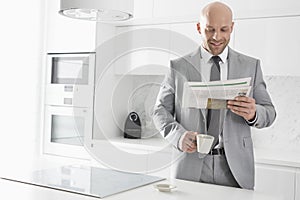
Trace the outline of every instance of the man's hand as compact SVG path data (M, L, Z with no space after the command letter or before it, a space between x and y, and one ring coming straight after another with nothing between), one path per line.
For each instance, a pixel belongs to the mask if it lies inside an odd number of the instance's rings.
M234 100L230 100L226 103L228 104L227 107L234 113L240 116L249 121L253 120L255 117L256 112L256 108L255 99L250 97L246 97L238 96L240 97L235 97L235 99Z
M198 133L196 132L188 131L184 133L181 137L179 141L179 149L180 149L184 152L191 153L195 152L197 148L196 143L196 136Z

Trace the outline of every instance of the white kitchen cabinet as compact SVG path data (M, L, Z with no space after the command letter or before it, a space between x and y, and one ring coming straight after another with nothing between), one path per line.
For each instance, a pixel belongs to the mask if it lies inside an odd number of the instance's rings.
M298 168L296 174L295 190L295 200L300 200L300 168Z
M117 27L116 31L117 35L114 42L115 46L115 58L114 62L115 74L148 75L164 75L169 67L170 57L169 46L170 48L170 24L164 25L135 26L127 26Z
M296 168L284 167L272 165L264 164L257 163L255 166L256 167L255 184L255 191L268 192L266 193L272 194L276 194L276 196L283 198L281 199L290 200L294 200L295 188L295 176Z
M134 154L142 155L146 160L146 164L145 173L163 177L169 178L171 173L171 165L175 159L173 156L172 151L172 147L162 138L148 138L150 139L133 140L123 139L124 141L120 143L115 144L124 151ZM121 140L118 141L122 141L122 139Z
M294 60L299 57L300 47L300 29L298 28L300 23L300 17L287 17L283 18L260 19L242 20L238 20L235 24L235 34L234 41L235 49L247 54L261 59L264 75L273 75L298 76L300 75L300 71Z
M198 17L202 7L209 2L212 2L209 0L204 0L206 1L200 0L191 0L187 1L177 0L154 0L153 13L153 17L156 18L163 18L170 17L168 18L179 17L184 18L189 17L192 19L197 19L197 16Z
M201 42L201 37L197 30L196 22L191 23L159 24L155 25L135 26L124 26L116 27L117 38L115 42L116 54L116 60L114 61L115 73L120 75L123 74L146 75L164 75L167 71L169 66L170 60L183 56L197 49Z
M170 29L173 31L177 32L191 39L198 45L200 44L202 40L201 41L201 36L197 29L197 21L193 22L181 23L175 23L170 25ZM175 40L174 42L176 42Z
M244 1L230 0L222 0L223 2L228 4L233 10L235 18L239 19L244 18L249 18L270 17L274 17L290 15L291 16L300 14L300 1L296 0L275 1L271 0L248 0Z
M172 165L176 159L173 156L172 150L170 146L169 149L165 150L155 151L150 151L148 157L148 173L152 174L153 175L167 178L171 178L172 177L171 172L172 174Z
M47 0L46 3L46 38L46 51L49 53L55 53L78 52L94 52L96 39L95 40L96 28L96 23L92 21L72 19L61 15L58 12L60 8L60 0Z
M171 59L175 59L183 56L194 51L198 48L201 43L201 36L197 30L197 22L192 22L190 23L179 23L171 24L170 27L172 33L170 37L170 50L175 53L171 56Z
M134 4L133 19L147 19L152 18L153 12L153 1L155 0L134 0Z
M232 9L234 13L234 17L238 19L268 17L289 16L300 15L300 1L296 0L277 1L267 0L249 0L245 1L229 0L220 0L229 5ZM191 0L187 1L175 0L154 0L153 7L153 18L174 18L183 19L198 20L199 15L202 7L208 3L213 1L211 0L207 0L203 1L199 0Z

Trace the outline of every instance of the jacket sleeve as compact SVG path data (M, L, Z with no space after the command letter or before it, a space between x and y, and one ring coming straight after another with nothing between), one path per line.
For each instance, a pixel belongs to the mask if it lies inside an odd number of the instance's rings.
M270 96L267 91L265 81L264 83L260 62L258 59L256 66L256 74L254 82L253 93L253 97L256 101L256 111L257 119L253 125L257 128L262 128L270 126L274 121L276 117L276 112L273 104L272 103Z
M176 72L174 69L174 63L175 62L171 61L170 69L161 85L154 108L153 113L153 121L156 127L159 131L162 136L169 142L178 148L178 142L182 134L187 131L183 126L176 121L175 103L176 93L176 83L175 85L176 77Z

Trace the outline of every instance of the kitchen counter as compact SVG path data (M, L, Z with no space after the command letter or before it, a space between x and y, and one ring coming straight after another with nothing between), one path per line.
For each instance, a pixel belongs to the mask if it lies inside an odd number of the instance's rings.
M300 168L300 150L288 149L281 149L261 148L254 148L255 159L255 163L266 164L276 165L288 167L293 167ZM110 140L112 143L120 148L134 148L151 151L159 151L163 150L163 152L170 153L172 152L171 145L167 141L162 138L153 138L133 140L131 139L117 138L117 137Z
M235 188L202 183L187 181L173 179L159 182L160 183L170 183L178 187L171 192L164 193L159 191L152 186L156 183L144 186L117 194L103 198L109 200L125 200L129 199L158 200L191 200L195 199L224 200L228 199L233 200L284 200L284 198L277 194L275 195L267 191L255 191ZM68 192L42 187L6 180L0 178L0 199L11 199L34 200L41 200L39 199L48 200L89 200L98 199L98 198L76 194ZM21 165L20 161L17 158L15 163L7 163L1 166L0 170L2 177L20 177L23 171L29 171L59 167L59 166L77 163L77 160L70 160L66 158L60 159L56 157L48 160L44 159L39 162L29 161Z
M260 190L252 191L221 186L186 181L178 180L168 180L162 182L170 182L178 187L170 193L163 193L156 190L153 185L149 185L104 198L110 200L124 200L129 199L158 200L162 199L166 200L195 199L207 199L211 200L216 199L235 199L252 200L259 199L266 200L270 199L275 200L284 198L279 195L264 189ZM27 184L0 179L0 199L12 199L35 200L55 200L59 199L66 200L90 200L98 198L95 198L76 194L62 191L30 185ZM88 160L79 161L78 159L74 159L56 156L48 156L37 163L35 158L31 160L27 157L19 156L19 153L14 156L7 154L7 159L5 159L5 153L3 153L2 160L4 160L0 167L0 174L10 177L9 172L16 177L17 173L20 169L33 170L48 168L51 168L64 165L74 164L91 165ZM300 168L300 163L299 152L287 150L283 151L266 149L255 149L255 159L256 163L267 164ZM148 148L149 145L153 145L152 141L147 140L145 144L141 139L139 146L142 148ZM162 140L157 139L157 145L151 150L157 150L166 143L160 144ZM136 143L132 140L128 140L124 147L130 147ZM122 143L122 139L118 139L113 142Z
M235 188L200 183L180 180L173 180L169 181L164 181L160 183L166 182L171 183L177 186L177 188L170 192L160 192L155 189L152 184L117 194L104 198L108 200L125 200L129 199L158 200L184 200L201 199L218 200L222 199L239 200L280 200L284 199L278 196L273 196L260 192ZM34 200L58 200L56 199L65 200L89 200L98 199L98 198L81 195L52 189L16 182L0 179L0 199L11 199Z
M212 200L217 199L227 199L260 200L266 200L270 199L275 200L285 199L277 193L275 194L264 188L260 190L253 191L215 185L179 180L169 180L161 182L167 182L178 186L175 190L170 193L163 193L156 190L152 184L104 198L110 200L123 200L130 199L157 200L164 199L162 200L199 199L199 198ZM33 200L37 199L50 200L58 199L67 200L88 200L97 199L97 198L46 188L0 179L0 199L14 199ZM20 160L20 157L11 157L9 162L4 162L0 168L0 174L8 178L12 176L19 177L18 172L24 170L29 171L41 169L57 167L63 165L78 164L78 159L73 159L54 156L48 156L38 162L35 160ZM262 163L269 164L292 167L300 167L299 153L294 155L283 151L279 151L264 149L255 149L255 157L256 163ZM89 165L90 161L82 161L82 165ZM148 146L141 143L140 145L144 147ZM128 146L131 143L134 141L129 141Z

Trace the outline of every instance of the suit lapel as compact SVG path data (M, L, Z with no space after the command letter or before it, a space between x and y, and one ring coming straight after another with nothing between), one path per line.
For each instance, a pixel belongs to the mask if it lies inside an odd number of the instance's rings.
M228 80L233 79L240 78L241 71L240 66L241 68L241 63L239 59L239 55L234 51L230 48L228 48L228 74L227 76Z
M188 70L188 80L191 81L202 81L201 72L201 66L200 64L201 52L199 47L197 50L189 55L189 59L191 59L188 61L190 65L187 70Z

